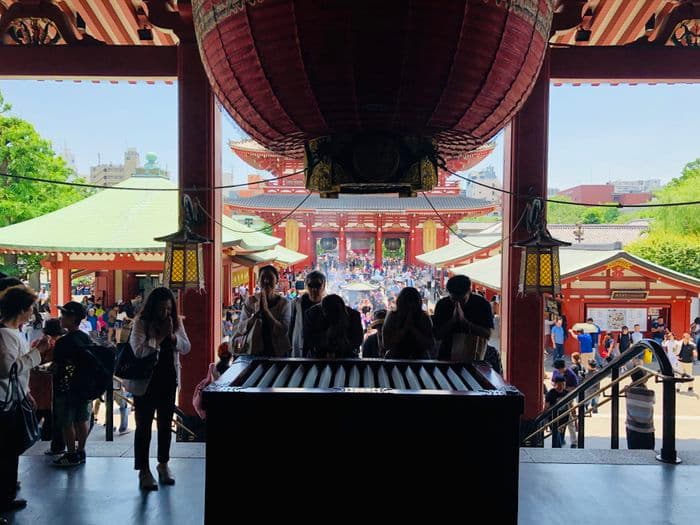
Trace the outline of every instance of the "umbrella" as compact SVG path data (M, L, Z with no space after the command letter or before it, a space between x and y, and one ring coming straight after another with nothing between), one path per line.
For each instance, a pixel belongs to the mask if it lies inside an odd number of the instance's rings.
M585 333L595 333L599 331L599 329L593 324L580 322L573 325L572 330L577 331L581 330Z

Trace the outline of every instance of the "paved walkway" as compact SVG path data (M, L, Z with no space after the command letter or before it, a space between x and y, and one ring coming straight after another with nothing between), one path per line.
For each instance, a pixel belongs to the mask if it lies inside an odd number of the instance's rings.
M519 525L590 525L676 525L695 523L700 512L700 500L696 490L700 476L700 453L689 453L688 462L679 466L664 465L655 461L651 451L585 451L562 449L522 449L520 466ZM122 456L110 453L111 457L95 457L100 450L91 444L92 453L84 466L71 469L57 469L49 466L50 459L41 454L24 456L20 460L21 496L29 500L28 507L12 516L5 515L14 525L143 525L201 525L204 505L204 463L202 445L179 443L174 445L171 466L178 483L171 487L161 487L156 493L139 492L130 452L118 444L112 449L124 451ZM244 503L235 500L235 478L232 479L232 507ZM467 496L464 508L475 508L478 502L469 502ZM221 523L230 523L230 517L222 518ZM283 486L284 481L277 479L278 486Z

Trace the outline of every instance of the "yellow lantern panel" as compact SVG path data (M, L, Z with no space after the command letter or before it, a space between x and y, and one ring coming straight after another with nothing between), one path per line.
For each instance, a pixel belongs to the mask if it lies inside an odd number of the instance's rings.
M174 245L172 248L170 279L171 282L184 282L185 260L185 254L184 247L180 245Z

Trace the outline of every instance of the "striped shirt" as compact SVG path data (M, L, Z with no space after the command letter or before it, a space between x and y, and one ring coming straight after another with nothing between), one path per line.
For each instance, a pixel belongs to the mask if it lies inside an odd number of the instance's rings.
M627 406L626 404L627 414L626 425L629 430L644 433L654 433L653 410L655 399L655 392L645 387L639 386L628 388L627 395Z

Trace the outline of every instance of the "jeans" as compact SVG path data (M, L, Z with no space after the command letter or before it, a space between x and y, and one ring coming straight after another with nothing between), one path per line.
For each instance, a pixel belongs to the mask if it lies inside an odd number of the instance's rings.
M124 432L128 429L129 404L125 398L129 397L133 398L132 394L127 393L122 390L120 393L121 397L119 400L120 424L118 431L120 432Z
M561 359L563 358L564 354L564 344L562 343L556 343L555 346L553 358L554 360Z
M157 431L158 445L157 454L159 463L165 463L169 461L169 450L171 442L171 423L174 411L177 386L174 382L171 386L160 385L152 381L144 396L134 396L134 405L136 413L135 448L135 469L139 470L149 468L149 453L151 437L151 429L154 416L157 411Z
M654 432L645 433L632 430L628 428L626 429L627 437L627 443L628 449L643 449L654 450L655 444L655 436Z

